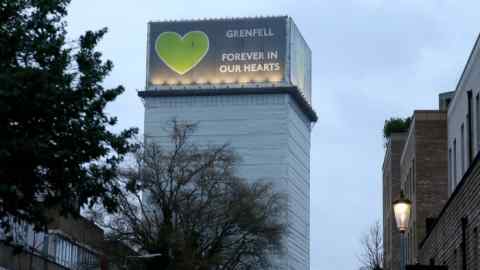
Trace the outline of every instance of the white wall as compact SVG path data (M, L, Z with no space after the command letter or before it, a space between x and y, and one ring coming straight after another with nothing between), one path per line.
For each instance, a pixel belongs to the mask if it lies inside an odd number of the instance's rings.
M476 44L472 51L471 55L457 86L454 98L450 105L447 118L448 124L448 147L452 154L449 163L449 191L451 194L460 181L465 171L469 168L468 155L468 122L467 118L468 110L468 106L467 91L472 91L472 129L473 159L479 151L480 140L478 140L480 127L478 123L480 123L479 107L477 111L477 105L476 98L480 91L480 45L477 39ZM462 145L461 126L464 125L464 145ZM466 161L462 169L462 147L464 152L463 159ZM456 151L454 151L454 141L456 141ZM454 176L456 169L456 178Z
M265 179L274 183L277 189L288 194L288 220L289 233L286 239L287 254L281 261L283 268L290 270L309 270L309 183L310 141L310 123L299 109L288 94L269 94L267 95L205 96L169 97L151 97L145 98L145 134L146 138L161 144L168 143L168 135L164 128L166 123L171 119L186 120L199 123L198 131L193 135L193 141L202 144L221 144L229 142L241 157L242 161L238 167L238 174L250 180L255 181Z

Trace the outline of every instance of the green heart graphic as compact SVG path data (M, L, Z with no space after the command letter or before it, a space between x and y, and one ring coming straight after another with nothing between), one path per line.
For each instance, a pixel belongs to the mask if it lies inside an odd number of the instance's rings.
M159 35L155 43L155 49L158 56L167 66L178 74L183 75L192 69L202 60L209 50L209 40L207 35L201 31L190 31L182 37L177 32L164 32Z

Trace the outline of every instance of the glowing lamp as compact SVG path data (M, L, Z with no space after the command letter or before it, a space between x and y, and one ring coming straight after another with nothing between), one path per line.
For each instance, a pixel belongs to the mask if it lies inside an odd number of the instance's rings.
M408 228L410 221L411 209L412 205L411 201L404 197L403 190L400 195L400 198L393 203L393 209L397 227L400 232L403 233L408 230Z

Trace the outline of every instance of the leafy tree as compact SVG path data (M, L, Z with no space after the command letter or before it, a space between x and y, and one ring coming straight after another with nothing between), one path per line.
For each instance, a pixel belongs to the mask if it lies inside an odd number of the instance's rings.
M118 213L103 218L97 213L97 219L109 232L112 239L123 241L136 248L141 255L135 261L144 265L148 269L206 270L211 269L234 270L255 269L266 269L270 266L272 254L281 254L284 229L283 219L285 198L283 194L274 192L271 184L264 182L250 183L234 175L236 156L226 145L220 146L200 147L191 142L190 138L196 126L174 121L172 127L171 144L166 148L162 148L155 144L148 144L137 152L136 165L122 171L122 180L130 193L126 192L120 195L120 209Z
M409 128L411 123L411 117L406 117L408 118L391 118L388 120L386 120L384 125L383 132L384 138L387 139L391 136L392 133L399 132L404 132L408 131Z
M113 68L111 61L102 61L101 53L94 49L107 30L85 32L76 42L67 42L65 17L70 0L0 0L0 168L0 219L5 227L7 217L35 224L39 229L47 223L45 209L55 208L66 214L78 215L80 206L101 202L110 211L115 209L118 190L115 180L118 164L133 145L128 141L138 131L132 127L117 134L113 133L108 128L116 124L117 119L104 113L105 106L125 90L121 85L112 89L106 89L100 84Z
M383 270L383 242L382 231L380 223L377 220L362 237L360 241L362 249L362 251L359 257L359 260L361 264L360 270Z

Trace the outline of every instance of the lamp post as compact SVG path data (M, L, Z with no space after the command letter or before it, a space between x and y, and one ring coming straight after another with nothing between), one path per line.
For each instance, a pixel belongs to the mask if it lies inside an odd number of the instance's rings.
M401 234L400 239L400 264L401 270L406 270L405 242L405 230L407 232L410 221L411 208L412 204L411 201L404 197L403 191L401 191L400 198L393 202L393 209L396 223L397 227Z

